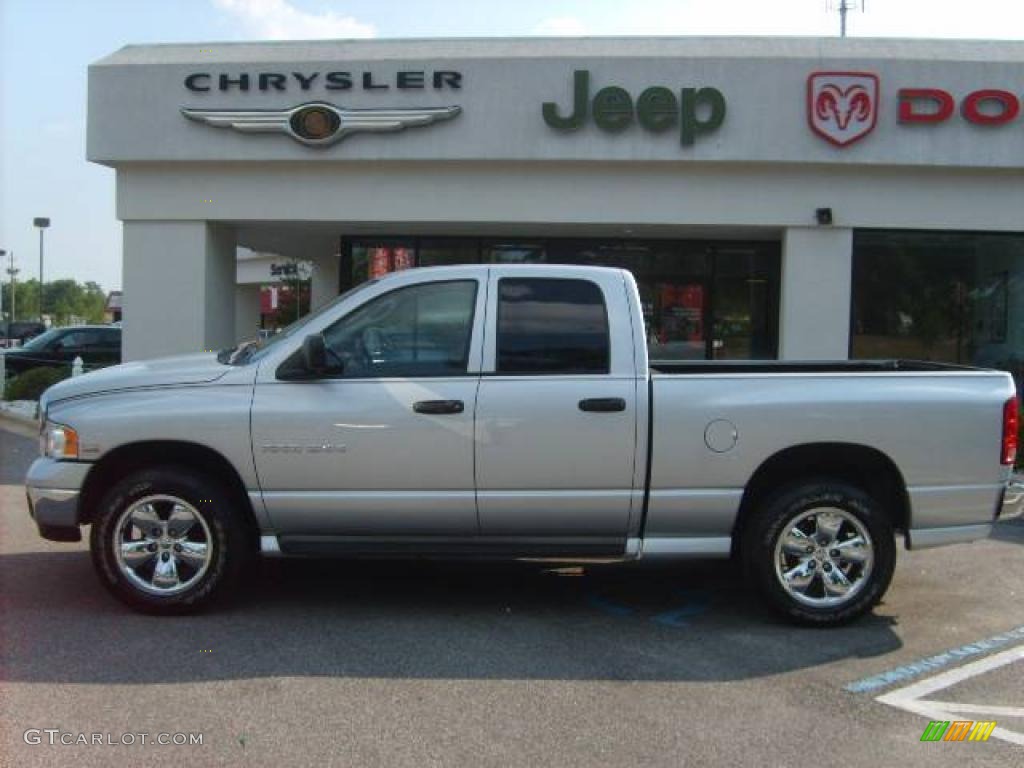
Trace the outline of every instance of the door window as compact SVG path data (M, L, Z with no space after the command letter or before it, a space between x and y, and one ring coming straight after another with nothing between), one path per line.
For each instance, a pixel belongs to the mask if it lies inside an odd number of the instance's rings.
M448 376L466 374L477 288L476 281L451 281L417 285L395 290L374 299L326 329L323 334L329 362L342 363L344 378Z
M98 334L94 331L72 331L61 337L55 345L56 349L68 351L81 349L87 347L95 346L98 341Z
M120 331L114 330L103 330L99 332L99 346L106 350L119 350L121 345L121 335Z
M607 374L610 366L610 345L607 312L600 288L591 281L568 279L506 278L499 281L499 300L497 318L497 372L509 374Z

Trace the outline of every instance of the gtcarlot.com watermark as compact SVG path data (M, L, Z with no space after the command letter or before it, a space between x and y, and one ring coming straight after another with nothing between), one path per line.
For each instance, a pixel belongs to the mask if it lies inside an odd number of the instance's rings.
M64 731L60 729L27 729L23 735L24 742L29 745L72 746L123 746L146 745L175 746L194 746L203 744L203 733L161 733L129 732L117 734L111 733L80 733Z

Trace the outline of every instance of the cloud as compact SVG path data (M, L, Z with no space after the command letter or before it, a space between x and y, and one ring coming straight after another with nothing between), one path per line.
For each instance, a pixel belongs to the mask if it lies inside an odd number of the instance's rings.
M367 38L376 36L376 28L371 24L363 23L350 16L344 16L332 11L312 13L301 10L285 0L213 0L214 6L234 17L243 27L246 34L254 38L279 40L296 39Z
M532 34L542 36L586 36L588 32L586 25L579 19L575 17L549 17L541 21L533 28Z

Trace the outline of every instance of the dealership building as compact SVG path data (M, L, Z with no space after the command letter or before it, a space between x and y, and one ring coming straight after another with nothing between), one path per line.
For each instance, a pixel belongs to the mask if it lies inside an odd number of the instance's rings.
M260 315L260 284L241 277L240 252L254 251L270 262L309 264L313 307L371 277L414 266L510 262L591 264L627 267L638 280L653 357L697 359L913 357L1024 370L1024 46L1009 42L836 39L631 38L357 41L127 46L89 69L88 159L115 168L117 209L124 236L124 352L127 359L222 347L254 334Z

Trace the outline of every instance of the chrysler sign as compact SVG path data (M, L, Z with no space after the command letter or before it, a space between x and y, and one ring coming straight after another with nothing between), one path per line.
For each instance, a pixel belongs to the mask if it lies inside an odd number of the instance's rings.
M208 109L181 107L181 114L190 120L243 133L272 133L283 134L306 146L323 148L330 146L355 133L390 133L452 119L461 113L461 106L419 107L347 108L323 101L313 101L282 109ZM212 91L246 93L253 91L285 92L291 86L307 92L316 84L329 91L349 91L361 84L363 91L388 91L394 86L397 90L461 89L463 75L456 71L402 70L389 79L367 71L359 73L344 71L229 73L198 72L187 75L184 80L185 89L197 93Z
M229 128L242 133L278 133L287 135L306 146L325 147L336 143L350 135L361 132L376 133L401 131L406 128L422 126L456 117L462 111L459 106L424 108L349 109L322 102L313 102L282 110L229 110L223 109L207 110L182 108L181 112L186 118L221 128Z
M200 93L216 90L222 92L283 92L293 89L309 91L315 86L320 86L329 91L346 91L360 88L366 91L406 90L447 89L460 90L462 83L462 75L459 71L443 70L430 71L422 70L402 70L389 77L369 71L357 72L346 71L266 72L213 73L209 72L198 72L187 75L184 80L184 87L190 91Z

